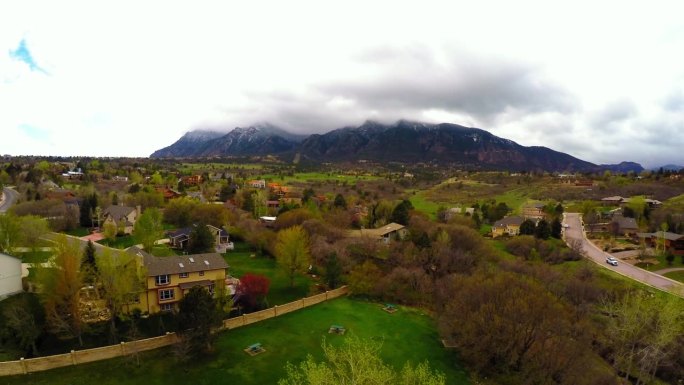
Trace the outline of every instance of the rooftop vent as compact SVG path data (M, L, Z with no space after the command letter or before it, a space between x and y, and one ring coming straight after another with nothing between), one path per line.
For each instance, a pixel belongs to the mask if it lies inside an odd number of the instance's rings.
M206 260L204 261L205 265L209 266L209 262Z
M193 263L195 262L194 258L190 257L189 260L192 264Z
M184 268L184 267L183 263L178 263L178 264L180 268Z

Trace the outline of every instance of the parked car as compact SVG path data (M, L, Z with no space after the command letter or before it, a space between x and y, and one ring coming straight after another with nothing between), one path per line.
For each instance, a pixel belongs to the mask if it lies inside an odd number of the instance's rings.
M607 263L613 266L617 266L618 264L618 260L616 258L612 257L608 257L606 260Z

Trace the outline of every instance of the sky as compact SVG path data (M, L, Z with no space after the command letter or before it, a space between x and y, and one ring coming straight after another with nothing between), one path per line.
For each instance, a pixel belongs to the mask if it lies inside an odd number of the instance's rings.
M638 162L649 168L669 163L684 164L684 11L682 2L573 1L569 2L531 1L246 1L49 1L9 0L0 2L0 155L145 156L174 142L187 131L198 129L223 130L267 122L296 133L319 133L372 120L390 123L402 119L435 123L446 122L481 128L526 146L543 145L595 163Z

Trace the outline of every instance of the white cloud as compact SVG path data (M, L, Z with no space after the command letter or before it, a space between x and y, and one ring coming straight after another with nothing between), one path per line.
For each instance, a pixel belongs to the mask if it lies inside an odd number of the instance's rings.
M266 120L286 128L323 131L372 119L448 120L454 123L479 126L527 145L545 145L596 162L635 160L650 165L684 162L674 140L658 143L652 139L679 132L684 86L684 33L679 16L682 10L678 2L663 2L651 6L612 1L559 4L540 1L459 3L435 1L407 3L346 1L334 3L313 1L231 3L219 1L181 2L169 1L63 2L10 0L0 4L0 153L22 154L107 155L144 156L176 140L186 130L206 126L229 128ZM39 73L9 56L23 38L35 62L48 73ZM30 138L19 128L27 124L48 132L44 138Z

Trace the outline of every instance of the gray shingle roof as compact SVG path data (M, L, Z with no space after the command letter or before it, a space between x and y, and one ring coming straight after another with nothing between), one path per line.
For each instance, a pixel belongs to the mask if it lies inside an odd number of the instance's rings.
M510 216L502 219L496 222L495 221L494 227L504 227L510 225L518 225L518 226L522 224L524 220L525 219L519 216Z
M124 217L125 217L135 210L137 208L131 207L114 205L105 209L103 213L106 216L110 216L114 221L118 222Z
M136 247L130 247L127 251L143 258L143 262L147 270L147 276L154 276L171 274L188 273L203 271L222 269L226 269L229 267L220 253L210 253L189 255L162 257L156 257L151 255Z

